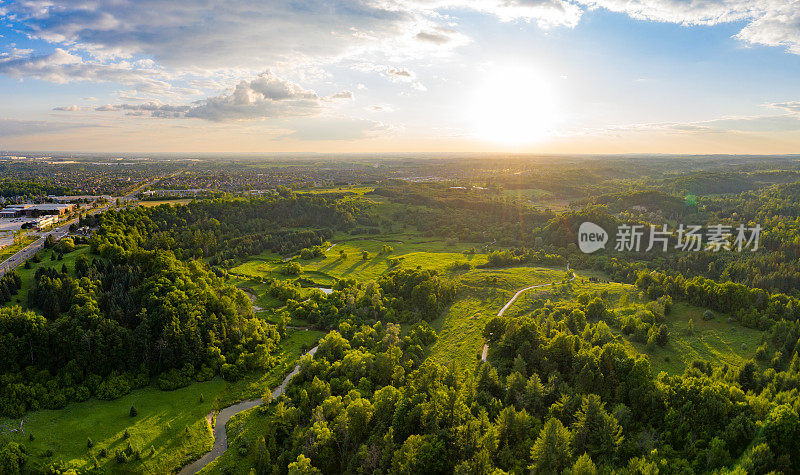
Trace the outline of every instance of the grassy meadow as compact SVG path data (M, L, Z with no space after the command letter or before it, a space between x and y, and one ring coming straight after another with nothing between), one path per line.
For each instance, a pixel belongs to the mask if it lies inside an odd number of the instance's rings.
M266 373L252 373L231 384L218 377L210 381L197 383L172 391L164 391L151 387L136 390L116 400L104 401L93 399L79 403L71 403L63 409L30 411L23 416L25 434L8 432L10 428L19 428L20 419L0 418L0 436L24 444L41 466L59 462L65 468L92 468L96 465L109 473L170 473L210 450L213 440L208 415L237 401L261 397L266 391L278 385L294 366L305 349L314 345L324 333L313 331L293 331L280 344L279 363ZM119 464L114 457L117 450L125 450L130 442L132 449L140 451L140 459ZM136 406L137 417L130 417L130 406ZM86 445L90 437L94 445L91 449ZM101 457L101 449L106 449L107 457ZM126 429L130 437L125 437Z

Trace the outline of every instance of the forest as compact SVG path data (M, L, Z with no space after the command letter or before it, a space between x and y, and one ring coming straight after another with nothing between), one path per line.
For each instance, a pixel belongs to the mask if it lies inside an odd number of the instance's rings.
M797 171L781 160L763 169L747 163L734 172L641 162L642 179L629 169L588 164L585 172L569 179L556 166L509 176L485 171L470 179L420 183L391 178L353 191L278 188L266 196L200 198L186 205L128 206L81 218L79 225L92 229L91 237L51 244L35 258L49 265L27 266L0 278L0 414L15 421L44 409L58 410L87 401L113 401L148 388L169 392L216 380L227 386L271 371L283 363L280 348L293 332L317 331L316 353L301 357L297 374L275 400L263 386L264 401L228 422L228 450L202 473L562 473L566 474L747 473L800 473L800 207L800 185L770 167L784 167L791 178ZM673 235L667 252L604 251L583 255L576 246L577 227L587 220L611 230L622 224L761 225L761 244L756 252L681 252ZM106 473L138 471L149 455L139 446L117 460L86 443L84 462L58 461L29 449L35 440L0 434L0 473ZM710 342L710 336L721 338L725 358L669 359Z

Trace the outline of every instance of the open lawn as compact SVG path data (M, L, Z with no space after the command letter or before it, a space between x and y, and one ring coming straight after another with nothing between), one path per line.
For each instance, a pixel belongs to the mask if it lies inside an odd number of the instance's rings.
M339 193L353 193L358 195L362 195L370 192L374 190L374 187L362 186L338 186L340 187L304 189L297 190L298 193L318 194Z
M621 336L628 347L648 356L654 374L664 371L670 374L681 374L693 360L706 360L716 365L726 363L737 367L753 357L761 339L761 331L744 327L735 322L728 322L728 315L718 313L713 320L707 321L702 320L704 308L695 307L682 302L675 302L665 321L670 333L669 341L665 347L656 346L649 347L645 344L634 341L611 325L614 333ZM590 282L583 277L605 277L600 273L578 271L578 278L567 287L541 288L524 294L507 310L506 315L510 317L524 314L542 306L545 301L571 300L583 293L605 296L606 303L620 314L632 314L643 307L646 301L641 300L638 290L632 285L613 282ZM693 320L694 330L691 335L687 333L689 319ZM627 295L627 304L620 306L620 299L623 294Z
M208 451L213 443L210 427L205 417L211 410L213 401L227 384L219 378L208 382L194 384L168 393L154 388L145 388L113 401L102 401L94 399L81 403L69 404L65 409L33 411L24 415L25 435L12 435L12 439L24 445L34 456L35 461L43 465L60 461L66 466L91 468L96 464L104 470L115 473L167 473ZM113 459L117 450L124 450L128 443L141 453L141 460L119 464ZM0 425L19 427L19 420L1 419ZM133 404L139 414L133 418L128 414ZM87 448L87 438L92 438L95 447ZM99 455L102 448L108 450L108 456L104 458ZM127 439L123 436L127 429L131 436ZM32 442L27 436L31 433L35 436ZM199 401L202 393L205 402Z
M337 279L352 278L362 281L373 280L391 270L399 268L409 268L438 269L444 272L448 266L456 262L468 262L474 266L486 262L486 256L482 254L466 255L461 252L477 245L458 244L448 245L438 240L433 240L402 234L394 234L365 238L358 238L341 236L344 240L334 240L334 245L326 251L324 257L307 260L303 260L296 256L290 260L300 264L303 270L302 277L310 280L322 287L331 286ZM265 253L255 256L244 263L231 269L232 273L247 277L260 277L289 278L281 272L286 265L281 257L273 253ZM383 246L391 246L392 252L382 253ZM365 250L369 254L366 260L361 256ZM393 267L390 262L396 259L399 263ZM340 254L341 250L346 253L343 259Z
M468 271L457 277L458 294L456 300L441 317L433 321L432 325L439 337L430 350L430 357L442 364L453 362L463 369L472 369L484 342L482 334L485 325L505 304L520 289L528 286L562 280L565 276L565 270L539 267L515 267L500 269L475 269Z
M266 373L253 373L234 383L228 383L219 378L172 391L161 391L152 387L136 390L121 398L111 401L90 400L82 403L71 403L65 409L32 411L23 415L25 434L8 432L20 426L20 419L0 418L0 436L22 443L32 453L35 463L43 465L61 461L65 467L90 468L96 464L108 473L170 473L210 450L213 442L210 425L206 418L212 410L221 408L240 400L259 397L269 388L275 387L294 366L305 348L312 346L324 333L311 331L294 331L281 343L280 363ZM125 449L128 443L141 454L141 458L121 464L114 460L115 451ZM129 417L132 404L138 411L137 417ZM87 448L87 438L92 438L95 447ZM107 449L108 457L100 457L100 449ZM127 429L130 437L126 439L124 435ZM29 434L33 434L34 440L29 440Z
M728 315L716 314L713 320L706 321L701 318L705 310L677 301L667 319L666 324L670 331L669 343L664 348L656 346L650 349L642 343L630 342L633 347L649 356L654 374L663 371L673 374L680 374L693 360L705 360L717 365L725 364L740 366L754 357L757 348L761 342L762 332L742 326L735 322L727 322ZM693 321L694 331L690 334L686 333L689 319Z

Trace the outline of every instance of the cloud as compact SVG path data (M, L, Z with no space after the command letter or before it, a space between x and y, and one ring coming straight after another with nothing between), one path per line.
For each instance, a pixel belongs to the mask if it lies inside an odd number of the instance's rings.
M103 105L95 108L95 111L125 111L128 116L148 116L160 118L197 118L217 122L268 119L291 117L314 116L325 110L325 102L348 100L353 100L353 93L346 90L324 97L295 83L279 77L269 70L248 81L241 81L229 92L197 101L190 105L175 105L152 101L134 104L128 103Z
M791 113L800 114L800 101L794 101L790 102L775 103L769 105L775 108L781 109L787 111Z
M348 90L346 90L334 94L327 97L326 99L331 100L353 100L354 96L352 92Z
M549 28L561 26L566 27L573 27L577 25L582 15L583 11L580 6L571 1L565 0L417 0L412 2L406 2L421 8L434 10L449 9L467 9L493 15L503 21L523 20L536 22L541 28Z
M789 52L800 55L800 0L777 1L773 0L722 0L718 1L704 0L689 1L683 0L577 0L590 8L604 8L615 12L624 13L634 19L673 23L684 25L714 25L735 22L747 22L735 37L750 45L783 46Z
M249 81L243 81L236 85L232 92L208 98L186 111L186 117L200 118L212 121L242 120L263 119L268 118L316 115L322 111L322 98L313 91L305 89L297 84L280 78L268 71Z
M740 133L753 134L775 132L793 132L800 131L800 115L792 114L784 114L782 115L765 115L721 117L702 121L684 122L644 123L613 126L597 130L586 130L582 132L590 135L601 134L617 134L627 132L641 132L645 133L658 132L700 135ZM783 104L775 104L774 107L781 107ZM785 103L792 106L796 103Z
M70 106L66 106L54 107L53 110L56 111L77 112L82 110L81 106L75 105L68 105Z
M102 112L113 111L126 111L126 115L133 116L147 116L159 118L178 118L183 116L191 107L187 105L176 105L164 104L154 101L137 104L117 104L113 105L109 104L97 107L93 110Z
M114 82L131 86L140 91L152 93L163 93L171 88L170 84L162 79L166 73L152 69L143 68L129 62L103 63L96 61L85 60L80 56L67 51L61 48L55 48L54 52L43 55L31 55L23 57L10 57L6 59L0 58L0 73L17 79L32 78L60 84L85 81L98 82Z
M210 0L203 2L192 0L127 0L100 2L86 2L82 0L63 0L58 2L21 2L6 4L8 14L33 37L81 49L101 58L147 56L166 66L180 68L249 68L308 59L312 61L322 58L339 57L358 50L381 48L381 38L397 38L410 35L410 31L424 19L414 12L404 8L402 2L363 0L308 0L301 2L286 2L243 0Z
M0 137L9 137L46 134L84 128L99 127L98 125L69 123L63 122L37 121L7 119L0 119Z
M352 65L352 69L363 72L374 72L397 83L406 83L415 89L422 91L426 90L425 86L417 79L417 75L412 71L408 69L399 67L395 67L379 64L362 62Z

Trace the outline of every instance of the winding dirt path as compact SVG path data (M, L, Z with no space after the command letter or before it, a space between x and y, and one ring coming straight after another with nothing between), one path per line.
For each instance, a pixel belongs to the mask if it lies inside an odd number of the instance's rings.
M504 313L515 301L521 294L527 291L532 289L544 287L552 285L556 281L548 283L534 285L521 289L515 293L515 294L500 310L496 316L501 317ZM481 360L484 362L487 360L489 345L487 341L483 348ZM572 276L569 280L570 282L575 280L576 275L575 272L570 270L568 265L566 270L572 272Z

